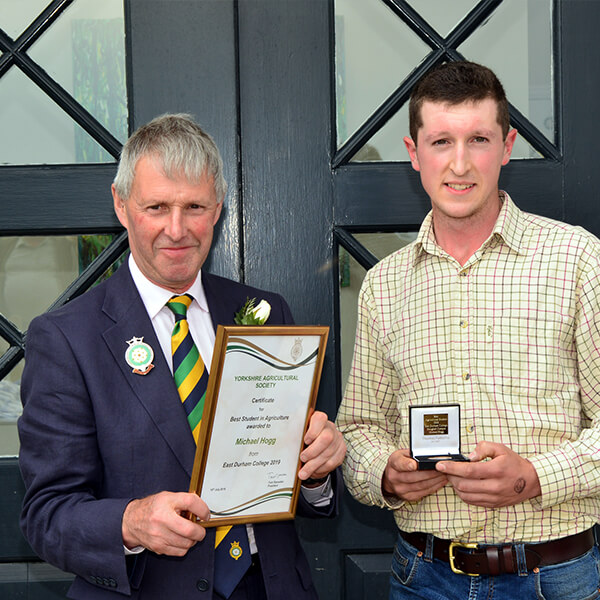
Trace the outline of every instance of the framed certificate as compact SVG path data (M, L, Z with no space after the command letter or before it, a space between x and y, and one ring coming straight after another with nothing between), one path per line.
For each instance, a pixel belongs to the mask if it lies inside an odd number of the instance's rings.
M300 485L297 475L305 432L316 401L329 328L321 326L218 326L190 489L205 501L211 512L211 521L201 523L204 527L294 518Z

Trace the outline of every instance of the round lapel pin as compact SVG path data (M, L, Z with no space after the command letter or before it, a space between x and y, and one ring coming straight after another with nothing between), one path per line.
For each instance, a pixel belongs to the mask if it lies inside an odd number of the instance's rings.
M152 363L154 357L154 353L151 347L147 343L143 342L143 337L133 337L132 339L127 341L128 347L125 353L125 359L128 365L132 368L132 373L140 375L146 375L154 366Z

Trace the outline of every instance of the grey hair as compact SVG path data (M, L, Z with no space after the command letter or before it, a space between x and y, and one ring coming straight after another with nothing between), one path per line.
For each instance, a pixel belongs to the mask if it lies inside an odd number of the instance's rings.
M218 202L222 202L227 191L227 184L223 175L223 163L218 149L212 137L201 129L189 114L179 113L161 115L136 130L125 143L122 150L117 172L113 182L116 191L120 198L127 200L131 192L137 163L142 157L149 156L158 159L167 177L175 178L181 174L191 183L197 183L205 173L213 178Z

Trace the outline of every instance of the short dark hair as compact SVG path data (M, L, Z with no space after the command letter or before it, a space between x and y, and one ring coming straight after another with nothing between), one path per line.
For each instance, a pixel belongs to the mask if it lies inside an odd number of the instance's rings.
M418 132L423 125L421 110L423 103L427 101L447 104L452 106L466 102L477 102L490 98L497 102L497 122L501 127L504 140L510 128L510 122L507 98L503 86L492 70L482 65L467 61L456 61L440 64L423 76L414 87L411 94L409 105L409 129L411 137L416 145Z

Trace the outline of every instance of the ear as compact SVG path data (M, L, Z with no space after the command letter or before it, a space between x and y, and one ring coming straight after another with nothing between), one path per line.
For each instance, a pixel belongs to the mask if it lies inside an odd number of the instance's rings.
M217 223L220 217L222 211L223 205L223 200L216 205L213 221L213 225L214 227Z
M124 228L128 229L128 222L127 213L125 209L125 201L121 199L116 190L113 183L111 186L111 191L113 198L113 204L115 213L120 222Z
M410 137L406 136L403 140L409 155L413 169L420 172L419 160L418 162L416 143Z
M504 166L509 162L514 144L515 143L518 132L517 130L513 128L508 133L504 142L504 152L503 159L501 164Z

